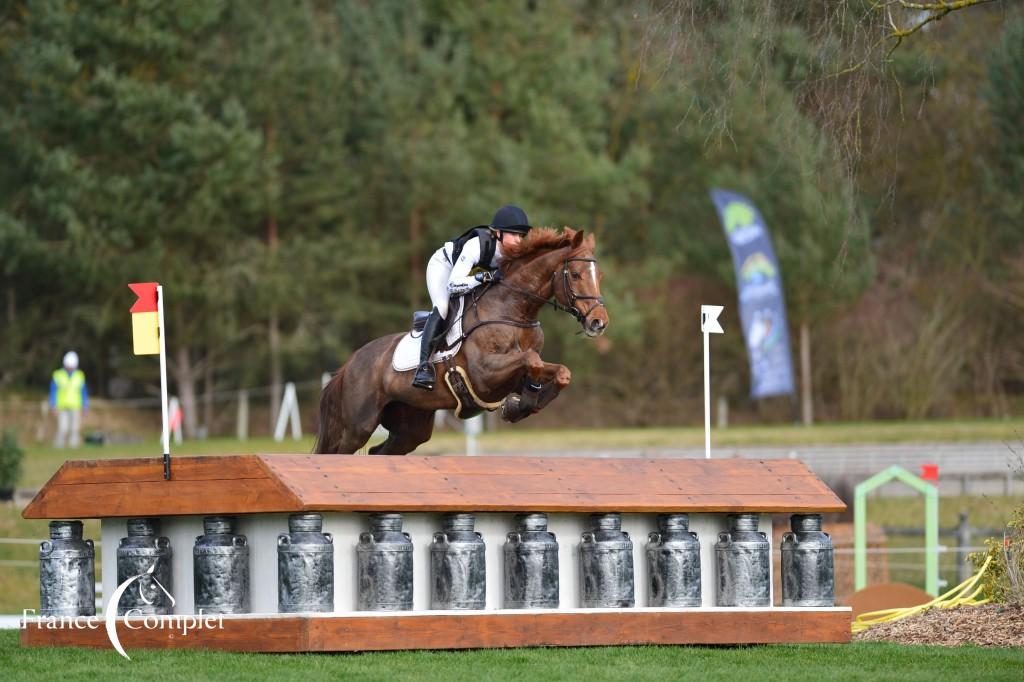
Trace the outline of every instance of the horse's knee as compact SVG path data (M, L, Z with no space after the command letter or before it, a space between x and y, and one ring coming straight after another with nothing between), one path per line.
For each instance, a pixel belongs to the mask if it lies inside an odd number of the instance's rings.
M544 369L544 362L538 353L532 349L525 352L524 360L525 365L529 370L539 371Z

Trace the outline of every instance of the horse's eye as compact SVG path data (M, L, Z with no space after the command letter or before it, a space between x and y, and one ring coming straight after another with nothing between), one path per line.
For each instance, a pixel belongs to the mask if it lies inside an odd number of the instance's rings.
M572 278L575 280L581 280L582 278L581 274L577 272L572 272Z

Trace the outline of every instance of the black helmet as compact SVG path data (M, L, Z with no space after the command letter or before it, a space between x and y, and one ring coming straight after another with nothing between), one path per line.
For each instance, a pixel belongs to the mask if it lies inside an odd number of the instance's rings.
M526 235L532 227L529 223L527 216L524 210L517 206L511 205L507 205L498 209L488 227L498 231L514 232Z

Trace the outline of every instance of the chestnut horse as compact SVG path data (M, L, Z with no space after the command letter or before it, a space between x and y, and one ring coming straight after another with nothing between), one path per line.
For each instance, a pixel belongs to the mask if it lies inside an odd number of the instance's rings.
M577 318L588 338L603 335L609 320L600 291L600 273L594 255L595 238L570 228L559 231L536 227L522 242L503 249L503 259L494 282L467 293L462 310L463 346L446 364L463 368L477 397L492 409L500 400L504 419L515 422L547 406L571 381L569 368L542 360L543 333L536 318L546 303ZM315 454L353 454L363 447L379 424L390 432L386 441L369 449L370 454L405 455L431 438L435 411L456 408L458 402L444 380L444 366L438 368L438 381L431 391L414 388L411 383L414 370L396 371L392 366L392 355L404 333L377 338L354 352L323 389L320 404L320 423Z

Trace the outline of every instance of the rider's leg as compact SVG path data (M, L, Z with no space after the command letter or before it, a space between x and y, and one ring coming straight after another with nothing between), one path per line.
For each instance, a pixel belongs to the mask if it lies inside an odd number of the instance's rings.
M443 318L435 306L426 322L422 334L419 364L412 383L414 387L429 390L433 388L436 381L436 375L433 363L429 360L434 348L442 326Z
M427 390L432 389L436 381L436 375L433 364L428 361L441 327L441 323L447 315L449 296L447 286L452 267L445 257L443 250L439 249L428 262L426 274L427 289L434 307L422 333L421 344L420 361L412 382L415 387Z

